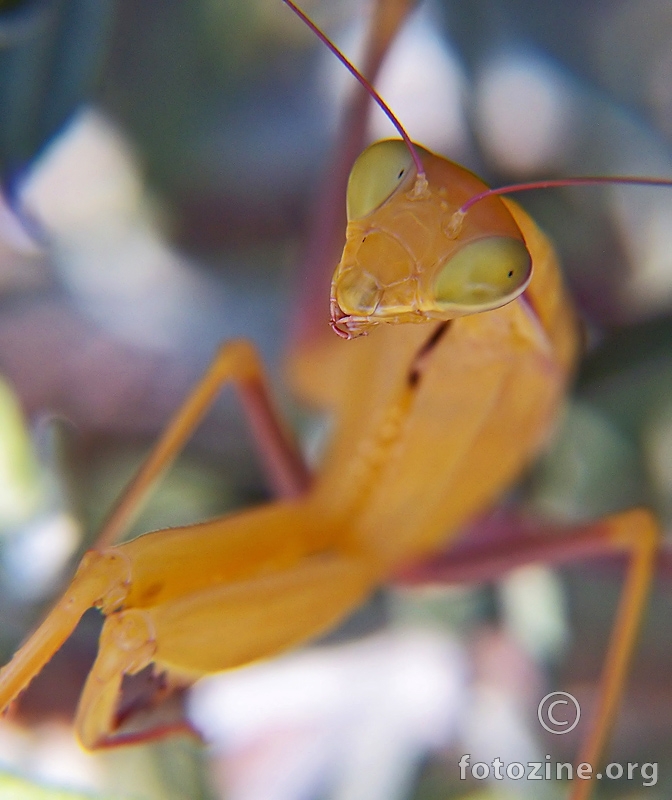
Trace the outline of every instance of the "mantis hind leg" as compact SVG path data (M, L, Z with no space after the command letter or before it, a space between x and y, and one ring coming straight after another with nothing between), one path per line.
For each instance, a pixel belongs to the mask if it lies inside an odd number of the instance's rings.
M579 753L578 762L591 764L595 775L616 715L627 677L628 670L650 589L660 541L659 526L651 513L643 509L635 509L610 516L590 524L557 531L550 536L528 531L520 536L481 545L463 547L453 556L449 553L421 564L400 575L400 583L412 584L437 580L449 582L483 581L495 578L505 570L528 563L539 562L557 564L592 556L622 552L629 556L628 570L619 603L601 676L598 698L589 729ZM593 780L579 780L574 783L571 800L586 800L593 788Z
M607 520L610 541L615 549L623 549L630 553L630 562L616 617L602 674L600 692L590 731L579 754L579 762L585 762L596 766L602 753L615 718L623 691L632 654L650 590L659 540L658 526L650 513L643 511L626 513ZM572 796L572 800L585 800L591 792L592 782L579 781Z
M303 493L309 485L308 471L299 452L281 421L272 401L261 361L255 347L247 340L234 340L221 346L205 373L176 412L140 469L119 499L97 538L95 545L98 549L115 543L132 522L156 483L170 466L200 423L226 383L232 382L237 388L275 492L281 497L294 497Z

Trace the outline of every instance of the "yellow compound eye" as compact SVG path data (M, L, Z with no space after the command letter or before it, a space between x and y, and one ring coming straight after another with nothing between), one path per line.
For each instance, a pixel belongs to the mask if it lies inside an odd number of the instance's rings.
M485 310L498 307L515 298L524 291L531 277L531 258L522 240L506 237L489 237L467 244L443 266L439 273L435 286L435 301L441 306L458 307L465 311Z
M358 219L369 214L380 206L394 191L414 167L412 156L402 140L385 140L373 144L361 153L355 162L350 173L347 191L347 214L348 220Z

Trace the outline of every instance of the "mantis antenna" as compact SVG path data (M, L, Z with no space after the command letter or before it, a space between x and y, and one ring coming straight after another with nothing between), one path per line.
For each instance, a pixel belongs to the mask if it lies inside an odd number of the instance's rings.
M345 55L313 21L291 0L282 0L286 5L304 22L350 72L378 105L395 127L408 149L416 168L416 181L413 193L418 196L422 194L428 185L423 165L417 150L403 126L389 106L373 86Z
M489 197L539 189L575 186L591 186L604 184L672 187L672 179L635 176L579 176L560 179L542 180L508 185L501 187L488 189L470 198L454 213L454 224L458 225L468 210L476 204ZM417 150L403 126L389 106L373 86L345 55L313 21L291 0L282 0L328 48L357 80L378 105L395 127L408 149L416 168L416 181L413 192L414 196L421 196L427 188L427 181L423 165Z
M474 196L464 203L457 213L463 215L475 204L488 197L539 189L573 186L590 186L606 184L611 184L668 187L672 187L672 179L636 176L580 176L561 179L540 180L531 182L512 184L501 187L488 189Z

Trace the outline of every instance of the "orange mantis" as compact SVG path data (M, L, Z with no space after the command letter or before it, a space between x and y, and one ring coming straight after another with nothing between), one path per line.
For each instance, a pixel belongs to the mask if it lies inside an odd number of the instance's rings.
M13 701L67 638L86 609L96 605L106 617L96 659L81 696L75 725L83 745L92 748L137 740L143 736L115 731L122 677L153 665L173 686L188 685L201 676L274 655L324 633L357 607L372 591L408 564L440 549L474 516L491 505L541 450L561 404L578 357L578 328L550 243L516 203L486 192L487 186L469 171L409 142L381 141L364 151L351 170L347 194L348 223L345 248L331 284L331 322L334 332L311 343L295 366L298 383L335 419L332 439L321 467L312 476L275 412L258 356L249 342L237 341L224 345L205 376L181 408L113 512L94 549L85 555L73 580L38 629L0 672L0 708ZM136 508L185 443L224 383L236 385L260 440L280 499L268 504L197 525L158 531L116 546ZM629 555L630 566L603 675L600 703L579 760L597 764L620 697L657 549L657 526L649 511L633 510L575 529L550 545L524 538L507 556L510 564L542 558L564 560L585 553L621 551ZM498 572L503 555L495 546L464 569L482 577ZM591 789L588 781L572 787L577 800Z

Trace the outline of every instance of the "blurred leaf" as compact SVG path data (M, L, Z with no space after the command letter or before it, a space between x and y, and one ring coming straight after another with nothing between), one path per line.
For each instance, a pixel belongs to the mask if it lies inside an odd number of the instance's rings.
M111 749L104 755L108 763L109 786L121 796L146 800L213 800L214 795L210 787L206 764L207 754L202 745L185 737L177 737L141 746Z
M646 493L643 471L638 457L637 448L601 410L584 401L573 400L568 406L553 446L542 460L534 476L534 505L545 515L562 519L593 519L605 514L640 504L645 501Z
M88 97L107 42L114 3L110 0L43 0L43 2L5 2L0 5L0 105L2 112L0 123L0 173L10 182L21 174L40 150L61 128L80 103Z
M32 445L20 405L13 391L6 382L0 379L0 529L25 521L37 508L40 492L38 467L33 452Z
M121 796L108 794L102 795L78 792L55 788L49 788L39 784L33 783L11 775L0 773L0 797L5 800L122 800Z

